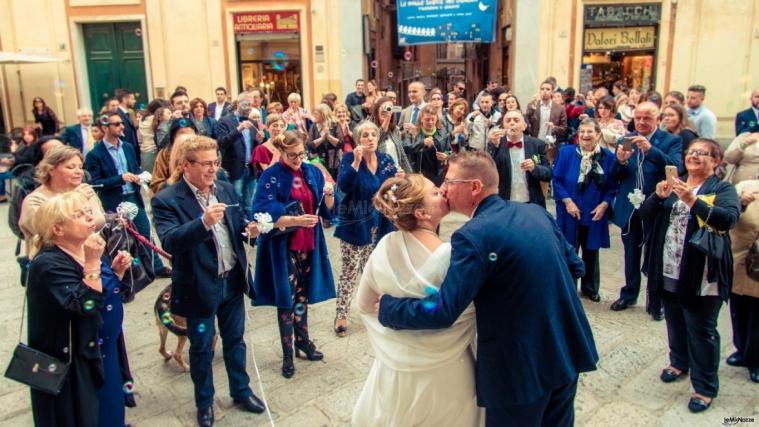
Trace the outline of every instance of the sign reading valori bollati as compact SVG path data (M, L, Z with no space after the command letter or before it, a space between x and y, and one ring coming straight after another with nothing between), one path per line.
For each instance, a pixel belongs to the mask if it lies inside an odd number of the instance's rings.
M497 8L497 0L397 0L398 34L400 46L421 44L475 42L493 43L494 39Z
M297 11L280 11L278 12L246 12L233 14L233 28L235 34L268 33L289 32L299 32L299 17Z
M623 27L621 28L585 28L584 49L587 51L608 51L613 50L615 51L655 49L655 27Z

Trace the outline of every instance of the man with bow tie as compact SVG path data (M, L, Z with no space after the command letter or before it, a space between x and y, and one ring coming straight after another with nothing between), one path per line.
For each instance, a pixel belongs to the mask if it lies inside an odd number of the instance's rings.
M499 175L499 185L498 192L499 196L506 200L534 203L545 208L545 199L540 182L550 182L552 178L552 172L547 162L545 143L539 139L528 136L524 133L527 125L523 115L520 110L514 110L505 113L502 120L502 128L490 131L487 151L493 156Z

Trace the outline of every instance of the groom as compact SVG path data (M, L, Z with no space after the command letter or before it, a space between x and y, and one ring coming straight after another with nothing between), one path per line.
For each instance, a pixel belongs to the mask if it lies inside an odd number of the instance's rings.
M478 338L476 376L478 405L486 408L486 426L570 426L574 424L574 401L579 373L595 370L598 357L590 327L576 292L573 278L582 276L584 267L564 238L550 215L539 206L505 201L498 196L498 174L491 156L478 150L451 156L443 188L451 210L473 217L453 235L450 267L438 293L421 300L383 295L380 300L378 318L383 325L395 329L432 329L450 327L472 300L476 308Z

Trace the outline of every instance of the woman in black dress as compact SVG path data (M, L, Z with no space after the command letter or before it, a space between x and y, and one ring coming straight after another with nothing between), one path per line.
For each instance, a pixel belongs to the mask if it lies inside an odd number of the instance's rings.
M54 111L46 105L45 101L40 96L33 99L33 107L32 111L35 119L35 128L37 128L40 136L49 135L53 135L57 133L59 125L58 119Z

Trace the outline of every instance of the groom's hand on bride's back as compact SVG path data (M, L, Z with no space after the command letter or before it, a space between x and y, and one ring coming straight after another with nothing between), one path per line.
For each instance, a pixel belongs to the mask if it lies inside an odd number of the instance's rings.
M385 294L378 294L377 297L374 307L373 313L377 315L379 314L381 300L384 295Z

